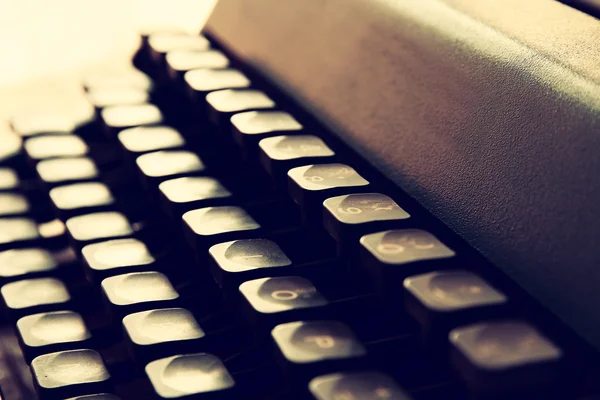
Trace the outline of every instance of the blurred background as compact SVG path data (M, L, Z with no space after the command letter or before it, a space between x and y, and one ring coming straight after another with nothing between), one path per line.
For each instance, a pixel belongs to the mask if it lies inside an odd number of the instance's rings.
M85 107L79 86L80 78L90 73L128 68L131 55L138 45L139 32L149 28L162 27L174 27L198 33L216 1L209 0L0 0L0 52L2 59L0 66L0 131L5 120L15 113L42 110L69 110L77 114Z

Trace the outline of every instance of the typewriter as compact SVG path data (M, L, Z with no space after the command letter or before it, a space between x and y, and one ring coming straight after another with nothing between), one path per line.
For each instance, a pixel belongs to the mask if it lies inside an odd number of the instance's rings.
M600 29L594 1L565 3L549 0L219 0L201 34L159 29L142 34L131 72L90 74L80 85L93 110L83 121L52 113L19 114L10 120L14 146L6 138L0 163L0 360L2 400L89 400L174 399L281 400L600 399L600 208L600 135Z

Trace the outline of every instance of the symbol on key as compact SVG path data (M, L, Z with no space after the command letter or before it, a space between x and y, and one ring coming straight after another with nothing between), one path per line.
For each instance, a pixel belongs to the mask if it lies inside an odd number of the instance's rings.
M323 203L323 223L325 228L338 244L338 256L356 256L351 252L359 247L359 238L365 234L375 232L394 227L403 227L410 224L410 215L391 198L381 193L357 193L328 198Z
M321 223L322 219L322 204L324 200L330 197L346 194L349 192L358 192L367 191L369 187L370 183L351 167L344 164L318 164L302 166L294 168L288 171L288 189L291 196L296 203L301 207L303 220L306 223Z
M411 397L402 390L392 377L377 371L365 371L363 372L355 372L337 373L320 376L311 380L309 385L310 391L315 400L411 400Z
M213 277L219 286L227 292L236 291L241 283L250 280L267 276L272 276L278 273L283 274L288 270L292 262L275 242L265 239L249 239L245 240L239 240L216 244L209 249L210 258L209 263Z
M239 290L242 295L246 317L254 326L258 333L268 331L278 324L299 319L306 319L321 318L329 312L329 302L309 280L298 276L286 276L284 277L274 277L257 279L245 282L239 286Z
M409 276L431 271L435 269L442 269L447 268L455 262L456 253L427 231L415 229L398 229L364 235L360 240L361 250L360 264L363 269L371 278L381 296L398 300L402 299L400 287L405 278Z
M408 277L404 280L405 298L405 307L408 313L419 322L424 340L430 346L435 344L446 345L448 332L454 327L479 320L496 318L502 315L506 309L507 297L478 276L471 272L460 270L440 271Z
M355 368L365 363L367 352L365 348L355 336L351 329L341 322L337 321L303 321L277 325L271 332L277 351L277 361L290 378L296 379L316 376L326 371Z
M551 393L561 381L564 374L562 362L564 352L532 326L522 321L500 321L481 323L457 328L450 332L449 337L452 348L451 353L452 364L472 392L478 396L488 396L492 394L498 398L507 398L516 393Z

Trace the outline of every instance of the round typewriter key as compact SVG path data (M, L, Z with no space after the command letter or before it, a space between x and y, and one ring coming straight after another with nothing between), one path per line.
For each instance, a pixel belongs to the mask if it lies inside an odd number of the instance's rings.
M185 176L192 176L206 173L204 163L196 154L188 151L178 150L165 150L148 153L137 157L136 162L143 184L148 188L156 188L162 182L167 180Z
M32 219L26 218L0 218L0 250L4 250L27 247L39 245L40 238L41 239L37 224Z
M126 341L137 363L143 367L149 362L169 355L190 352L212 350L210 343L211 338L207 336L194 317L188 310L181 308L167 308L146 311L130 314L124 317L122 322Z
M474 395L484 397L507 398L517 393L550 393L561 381L560 377L564 374L562 362L563 351L529 324L519 321L499 321L482 323L461 327L451 331L449 337L452 348L452 364Z
M122 239L110 240L92 244L83 247L82 252L83 260L86 268L85 273L89 281L98 284L107 277L124 273L156 270L159 266L145 243L137 239L129 238Z
M210 206L223 205L232 201L232 194L219 180L209 177L182 177L162 182L158 185L161 204L163 209L172 219L178 223L181 221L181 216L188 211L195 209L204 208Z
M216 244L209 249L210 258L209 262L213 277L219 286L227 292L237 290L240 284L246 281L266 276L272 276L277 273L284 274L292 262L275 242L265 239L248 239L246 240L238 240Z
M111 389L111 376L98 352L88 349L73 350L56 352L39 356L32 361L31 367L35 388L41 400L65 398L87 393L102 392Z
M230 121L231 116L237 113L245 111L267 109L273 109L277 104L263 92L258 90L244 89L226 89L210 93L206 96L206 100L208 107L208 120L221 129L222 134L229 135L231 130Z
M194 51L192 50L175 50L167 52L166 57L167 73L170 79L177 83L182 83L184 74L189 70L206 68L211 69L218 69L227 68L230 63L229 59L221 52L217 50Z
M261 235L261 227L243 208L231 206L221 206L219 207L208 207L190 211L185 213L182 218L184 223L184 233L188 242L194 249L197 256L200 260L204 260L206 256L207 251L212 245L237 238L242 239Z
M250 111L235 114L231 118L232 132L234 140L241 148L244 159L253 162L258 160L259 154L259 143L262 139L274 136L299 134L303 132L304 127L289 113L280 111Z
M321 138L313 135L285 135L283 136L277 136L264 139L259 142L260 152L260 160L262 165L272 179L275 187L284 187L287 183L287 177L288 171L292 168L317 162L325 162L330 161L334 158L335 154Z
M62 281L52 278L33 278L8 283L0 288L0 293L7 311L16 319L25 315L68 308L72 299L65 285Z
M419 322L421 328L424 341L429 344L447 344L447 333L454 327L483 319L492 319L503 315L508 301L507 297L478 276L471 272L460 270L440 271L408 277L404 280L405 298L405 307L408 313Z
M156 399L167 399L176 398L218 400L227 400L235 398L238 389L234 380L220 359L211 354L203 353L177 355L157 360L150 363L146 366L145 370L155 392Z
M380 295L388 299L402 300L401 290L397 290L406 277L438 269L443 269L452 266L456 259L456 253L427 231L415 229L397 229L365 235L360 240L360 264L367 275L371 277L376 288Z
M367 400L411 400L411 397L400 388L393 378L383 373L375 371L361 371L359 372L351 372L337 373L320 376L311 380L309 386L311 394L315 400L352 400L356 399Z
M106 278L101 282L102 293L108 309L115 321L120 321L125 315L137 312L160 307L171 307L176 306L181 297L164 274L153 271L147 272L140 272L118 275Z
M80 314L70 311L57 311L30 315L23 317L17 321L17 331L22 349L28 362L42 354L52 353L56 351L90 347L92 336Z
M278 362L290 378L294 379L312 377L328 371L356 368L366 362L367 351L348 326L338 321L320 321L310 321L294 322L278 325L272 330L271 335L275 343Z
M9 281L25 278L37 277L38 275L49 274L56 270L58 263L55 257L47 250L40 248L26 248L24 249L17 249L0 252L0 282L5 283Z
M358 192L367 191L369 187L370 183L351 167L344 164L314 164L293 168L288 171L288 190L292 198L300 207L302 211L302 215L304 223L321 223L322 217L322 204L325 199L350 192Z
M329 302L314 285L310 280L298 276L283 276L257 279L245 282L238 287L242 297L242 302L247 319L253 324L258 333L268 331L278 324L299 319L308 319L321 318L329 312Z
M356 256L360 237L365 234L395 227L402 227L410 224L410 215L391 198L381 193L356 193L328 198L323 203L323 223L325 228L338 244L338 256Z
M87 157L71 157L65 158L51 159L40 161L36 166L37 173L40 178L47 186L52 187L60 185L88 181L99 179L99 172L97 167L93 160Z

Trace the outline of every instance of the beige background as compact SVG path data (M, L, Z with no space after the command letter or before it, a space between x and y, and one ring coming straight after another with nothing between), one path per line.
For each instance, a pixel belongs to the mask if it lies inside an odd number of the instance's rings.
M39 110L66 110L76 113L84 107L79 86L80 79L87 73L99 70L126 68L129 64L130 56L138 44L138 32L146 27L161 26L168 27L172 26L195 32L200 30L213 5L214 0L12 0L0 0L0 52L2 60L0 64L0 124L16 112ZM4 141L0 139L0 148Z

